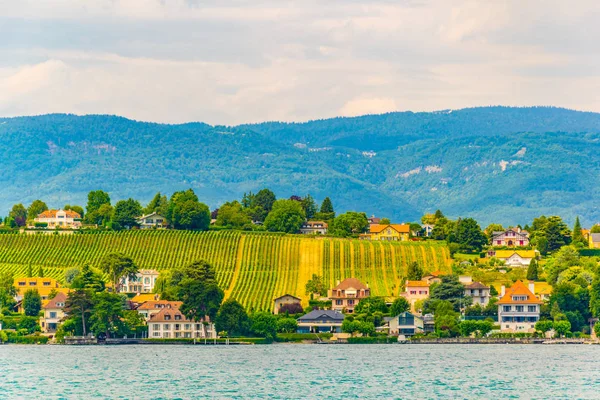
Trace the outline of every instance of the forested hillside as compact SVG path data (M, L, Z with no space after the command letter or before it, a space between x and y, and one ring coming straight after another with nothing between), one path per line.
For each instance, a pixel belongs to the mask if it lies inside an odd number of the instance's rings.
M397 222L416 220L424 212L442 209L451 217L472 216L482 223L524 224L541 214L560 214L570 223L580 214L584 226L599 221L600 175L600 114L553 108L519 108L489 107L430 113L398 113L350 118L340 118L302 123L268 123L230 127L211 126L200 123L169 125L137 122L114 116L91 116L55 115L0 119L0 150L2 157L0 207L6 215L12 204L42 198L52 207L84 203L89 190L103 189L110 192L113 201L130 196L146 202L159 190L165 193L192 187L201 199L214 208L247 192L269 187L280 197L310 193L318 200L330 195L337 211L358 210L390 217Z
M219 285L225 290L226 296L235 298L248 308L270 310L273 298L287 293L300 297L308 302L304 287L313 274L321 275L326 286L331 287L339 280L355 277L370 285L374 296L397 296L410 261L417 261L427 273L436 270L450 272L450 254L445 242L376 242L341 239L301 237L297 235L251 234L232 231L210 232L165 231L134 231L56 235L28 235L6 234L0 235L0 271L12 271L15 277L26 276L28 270L37 271L42 267L45 275L63 281L65 268L85 265L97 266L103 255L117 251L129 255L140 268L160 270L181 267L202 259L209 261L214 267Z

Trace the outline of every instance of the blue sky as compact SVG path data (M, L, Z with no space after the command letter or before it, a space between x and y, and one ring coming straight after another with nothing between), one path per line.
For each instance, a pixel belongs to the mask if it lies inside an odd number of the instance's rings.
M600 112L600 52L596 51L600 37L600 6L596 1L582 0L574 3L563 1L415 1L305 0L299 1L107 0L0 0L0 116L28 115L55 112L116 114L140 120L167 122L203 121L213 124L233 124L270 120L299 121L343 115L347 116L401 110L425 111L487 105L551 105Z

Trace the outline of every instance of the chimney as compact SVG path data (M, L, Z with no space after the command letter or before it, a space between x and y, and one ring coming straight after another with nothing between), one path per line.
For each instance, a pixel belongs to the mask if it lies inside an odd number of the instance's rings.
M535 291L534 281L529 281L528 287L532 294L533 293L534 295Z
M503 297L505 295L505 291L506 289L504 285L502 285L501 288L500 297Z

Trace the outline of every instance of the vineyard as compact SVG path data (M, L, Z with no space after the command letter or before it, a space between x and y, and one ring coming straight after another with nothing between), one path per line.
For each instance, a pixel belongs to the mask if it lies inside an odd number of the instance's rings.
M0 271L10 270L18 277L26 275L29 265L35 273L41 265L45 275L63 281L65 268L86 265L96 266L102 256L110 252L119 251L131 257L140 268L159 270L179 267L204 258L215 267L217 278L227 297L235 298L248 308L270 310L273 298L287 293L301 297L306 303L305 284L313 274L321 275L330 287L347 277L355 277L370 285L373 295L397 296L409 262L415 260L428 272L436 270L449 270L449 251L443 242L379 242L326 238L310 238L296 235L258 234L229 231L205 232L171 231L125 231L66 235L24 235L8 234L0 235Z

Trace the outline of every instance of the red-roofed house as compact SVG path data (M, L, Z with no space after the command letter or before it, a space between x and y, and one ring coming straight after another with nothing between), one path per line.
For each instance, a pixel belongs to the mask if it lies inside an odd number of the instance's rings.
M466 284L465 285L465 296L470 296L473 300L473 305L478 304L482 306L486 306L489 302L491 296L490 293L490 287L485 285L480 282L471 282Z
M540 314L540 306L544 303L534 295L534 282L530 283L529 287L521 281L517 281L511 287L507 289L503 286L501 288L500 299L497 303L498 307L498 319L502 331L517 332L521 331L532 332L535 330L535 323L539 320Z
M40 319L40 325L43 333L54 333L57 329L65 315L64 311L63 311L67 297L67 294L59 291L54 298L50 300L42 307L43 311L43 315Z
M163 308L156 314L152 315L148 321L148 338L155 338L173 339L182 338L217 338L214 324L207 319L203 321L195 321L187 319L179 310L179 308Z
M328 291L328 297L332 302L332 310L352 313L354 309L358 304L362 298L370 297L370 289L359 280L354 278L347 278L336 286Z
M43 223L47 223L47 227L50 229L58 228L69 229L77 229L81 227L81 215L75 211L69 210L46 210L37 216L34 220L36 222Z
M142 315L148 321L153 315L158 314L161 310L166 309L178 309L182 305L181 301L154 300L153 300L150 300L145 302L137 308L138 313Z

